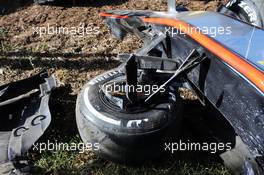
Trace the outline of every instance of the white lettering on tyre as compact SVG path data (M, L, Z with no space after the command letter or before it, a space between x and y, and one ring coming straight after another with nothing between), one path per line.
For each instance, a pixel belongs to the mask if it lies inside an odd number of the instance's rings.
M236 0L231 0L233 1L229 1L226 5L226 7L230 7L238 1Z
M89 85L93 85L98 83L110 77L118 74L120 72L116 71L112 71L110 72L109 72L102 76L100 76L91 80L89 83Z
M257 23L257 16L256 12L247 5L248 4L243 1L242 1L238 4L243 10L244 8L244 10L247 14L249 17L250 22L253 24L257 25L256 21Z

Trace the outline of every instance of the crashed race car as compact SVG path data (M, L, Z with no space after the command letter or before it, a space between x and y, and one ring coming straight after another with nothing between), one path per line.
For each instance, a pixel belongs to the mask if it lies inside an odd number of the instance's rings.
M209 116L203 116L207 122L206 128L213 137L212 142L224 143L225 149L215 151L222 159L224 164L230 168L236 174L244 174L251 175L264 173L264 74L264 52L263 48L264 30L264 0L231 0L225 5L219 7L218 12L192 12L180 6L176 6L175 1L168 0L168 12L164 12L129 10L118 10L105 12L100 14L106 22L112 34L122 40L128 33L133 34L143 41L143 46L131 54L120 54L117 59L123 62L120 66L94 78L84 86L78 96L76 107L76 121L82 140L87 144L99 145L95 152L102 157L116 162L128 164L139 164L147 160L156 159L168 150L177 151L174 145L181 137L182 122L186 117L184 112L191 109L181 95L181 89L191 90L199 100L199 108L205 109ZM43 134L51 122L51 116L48 104L51 92L56 86L54 75L50 76L44 71L27 79L0 86L0 112L2 119L0 125L0 174L22 174L30 169L25 158L28 151L32 146ZM35 0L39 5L59 1L53 0Z
M225 6L220 7L218 12L193 12L176 6L174 0L168 0L168 12L128 10L117 10L109 11L100 14L106 22L112 34L121 40L129 33L135 35L144 42L143 46L131 54L121 54L117 57L122 63L119 67L96 77L87 83L83 88L78 97L76 107L76 118L78 127L82 140L86 143L100 143L100 149L95 152L102 157L118 162L129 164L136 164L146 160L157 158L164 150L164 144L178 139L181 123L184 117L182 113L184 104L179 92L179 89L184 87L193 91L199 99L201 105L219 115L211 115L211 128L220 127L219 135L215 135L217 141L228 140L232 143L232 149L220 152L219 155L227 166L236 174L243 172L247 174L264 174L264 55L263 42L264 38L263 23L263 1L231 1ZM219 118L225 118L225 125L229 125L234 133L226 132L218 123Z

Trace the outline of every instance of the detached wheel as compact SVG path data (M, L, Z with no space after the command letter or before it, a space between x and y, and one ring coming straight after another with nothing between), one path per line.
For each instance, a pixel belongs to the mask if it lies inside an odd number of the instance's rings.
M130 164L137 164L147 160L156 158L162 153L165 148L165 142L176 138L181 120L182 104L181 99L177 93L173 96L171 92L160 96L158 100L153 100L154 102L146 106L137 104L135 106L122 109L121 107L108 98L102 89L102 86L106 83L122 79L126 76L116 68L104 74L100 75L89 82L85 85L78 96L76 107L76 117L78 129L81 137L85 144L86 143L99 144L99 149L94 149L95 153L104 158L121 163ZM172 95L171 98L168 94Z
M237 18L238 19L243 21L263 28L264 26L264 0L231 0L226 4L225 8L221 7L220 8L218 11L225 14L230 15ZM225 10L227 9L231 11L229 11Z

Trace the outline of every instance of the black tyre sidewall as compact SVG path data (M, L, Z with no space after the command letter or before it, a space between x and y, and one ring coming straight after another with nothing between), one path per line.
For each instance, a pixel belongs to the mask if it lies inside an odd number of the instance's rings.
M264 1L262 0L258 0L254 1L250 0L232 0L227 3L226 7L235 13L241 20L252 24L260 27L264 27L264 20L263 3Z
M180 124L173 124L170 128L166 130L166 135L165 132L157 134L154 142L147 137L145 139L145 144L140 146L133 144L123 144L118 141L114 139L109 135L105 133L100 130L82 115L80 112L79 104L77 104L76 109L76 119L77 125L80 135L82 139L85 144L91 144L93 145L98 144L100 148L92 151L102 158L113 161L118 163L132 165L138 165L146 161L150 160L155 159L161 156L165 150L165 143L168 141L172 141L177 139L177 133L174 132L175 128L179 127ZM174 136L168 136L172 134Z
M91 89L90 90L92 100L104 110L103 114L110 112L110 117L114 119L114 115L130 115L130 117L139 119L146 118L158 117L158 113L154 110L151 110L135 114L126 114L109 111L109 109L105 109L95 95L98 90L99 85L123 74L116 69L114 69L97 77L86 84L81 92L78 96L76 107L76 119L79 132L82 139L85 143L99 144L100 150L94 150L99 156L119 163L132 164L136 164L159 157L165 149L165 143L168 142L177 140L179 134L183 110L182 101L179 101L177 105L174 105L174 112L168 116L171 119L166 120L166 123L159 123L154 130L136 130L134 133L130 131L119 129L114 126L103 122L95 124L94 120L90 120L85 116L92 115L84 104L83 97L84 99L84 92L87 87ZM112 73L110 77L106 75L110 73L116 71L116 73ZM159 114L164 115L165 111ZM166 111L169 113L172 111ZM181 100L179 96L179 100Z

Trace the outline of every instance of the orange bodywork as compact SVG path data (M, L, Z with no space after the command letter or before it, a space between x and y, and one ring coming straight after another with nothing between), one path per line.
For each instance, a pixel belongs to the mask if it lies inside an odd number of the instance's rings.
M123 19L128 18L128 16L124 16L111 14L103 13L98 14L103 17L107 17L114 18Z

